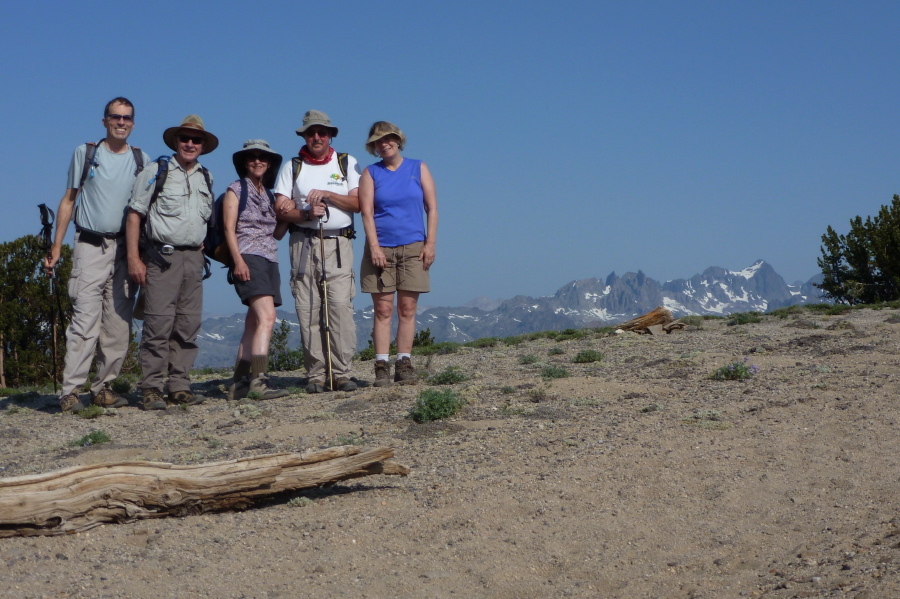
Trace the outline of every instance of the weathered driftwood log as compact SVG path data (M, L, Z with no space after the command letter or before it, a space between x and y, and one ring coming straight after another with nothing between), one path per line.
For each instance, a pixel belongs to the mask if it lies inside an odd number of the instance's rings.
M662 307L657 307L653 311L615 326L617 330L626 331L631 331L643 334L654 334L671 333L672 330L683 328L684 324L674 319L670 311Z
M393 456L393 448L378 448L362 452L356 447L344 446L308 453L280 453L200 465L185 466L153 462L121 462L79 466L41 474L0 479L0 537L68 534L88 530L101 524L245 508L261 497L283 492L316 487L344 480L377 474L407 475L410 468L387 460Z

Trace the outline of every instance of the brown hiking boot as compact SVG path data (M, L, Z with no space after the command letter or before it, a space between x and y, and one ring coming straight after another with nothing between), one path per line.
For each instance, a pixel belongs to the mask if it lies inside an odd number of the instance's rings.
M142 391L143 405L144 410L165 410L167 406L166 402L160 390L153 388L145 389Z
M251 383L248 377L241 377L239 380L235 381L229 386L228 393L228 400L239 400L247 396L247 395L251 389Z
M374 366L375 376L375 380L373 384L374 387L390 386L392 383L390 379L390 367L388 361L384 360L376 360Z
M60 398L59 402L61 410L65 413L73 413L85 409L77 394L74 391L61 397Z
M341 391L348 392L357 390L357 384L349 378L343 377L334 377L333 391Z
M122 397L117 393L111 389L109 383L105 383L99 392L93 395L93 404L105 408L120 408L128 405L128 400Z
M254 399L266 400L279 398L288 396L289 392L283 389L276 389L268 386L266 377L262 376L249 382L249 393L254 393L258 395Z
M309 381L305 389L307 394L323 393L326 389L323 382L315 381Z
M409 357L405 357L395 361L395 373L394 382L398 384L413 384L417 382L417 376L415 370Z
M182 390L180 391L170 392L168 399L170 404L188 406L202 404L206 399L204 396L192 393L190 390Z

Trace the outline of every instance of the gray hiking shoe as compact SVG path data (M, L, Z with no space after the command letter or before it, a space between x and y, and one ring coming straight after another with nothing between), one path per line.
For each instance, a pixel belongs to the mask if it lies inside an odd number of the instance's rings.
M247 396L251 388L251 383L248 377L242 377L230 385L228 391L228 400L239 400Z
M167 406L166 402L160 390L153 388L148 389L144 389L142 393L143 405L144 410L165 410Z
M346 377L334 377L333 391L340 391L349 392L357 390L357 384L352 380Z
M202 404L206 398L201 395L192 393L190 390L182 390L180 391L170 392L168 399L170 404L188 406Z
M374 366L375 376L375 380L373 384L376 387L389 386L393 383L390 379L390 367L388 361L382 360L376 360Z
M85 409L77 394L74 391L66 395L61 396L59 402L61 410L65 413L73 413Z
M325 392L325 386L322 382L314 381L310 381L307 385L305 389L307 394L312 394Z
M288 396L289 392L283 389L276 389L268 386L266 377L262 376L249 382L249 393L254 393L259 395L255 399L265 400L274 399Z
M413 384L417 382L417 376L415 370L409 357L405 357L395 362L395 373L394 382L398 384Z
M109 383L105 383L98 393L93 394L93 404L105 408L120 408L128 405L128 400L124 398L110 388Z

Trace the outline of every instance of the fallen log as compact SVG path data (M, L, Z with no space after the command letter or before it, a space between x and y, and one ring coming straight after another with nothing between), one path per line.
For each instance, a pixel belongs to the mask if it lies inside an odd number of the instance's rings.
M19 536L50 536L82 532L103 524L244 508L263 497L285 492L318 487L344 480L378 474L406 476L411 469L403 465L385 461L393 456L393 448L378 448L362 452L357 447L343 446L307 453L279 453L199 465L176 465L159 462L121 462L78 466L47 473L0 479L0 538Z
M670 311L660 306L650 312L620 324L616 325L617 331L630 331L642 334L647 334L656 335L664 333L669 334L673 330L683 328L684 324L674 319Z

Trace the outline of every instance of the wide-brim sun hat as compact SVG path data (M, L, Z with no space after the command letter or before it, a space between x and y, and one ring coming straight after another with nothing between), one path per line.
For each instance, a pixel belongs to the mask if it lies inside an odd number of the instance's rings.
M265 188L270 189L274 187L283 159L281 155L273 151L267 142L261 139L250 139L245 142L242 149L233 154L233 163L239 178L243 180L247 175L246 154L250 152L257 151L264 153L270 156L269 165L263 178L263 184Z
M377 121L370 127L369 136L365 144L366 151L373 155L378 156L375 147L377 142L387 136L392 135L396 136L399 141L398 146L401 151L405 148L406 142L406 136L397 126L390 122L386 121Z
M338 128L332 124L331 119L323 112L316 110L310 110L305 113L301 127L296 130L297 136L302 136L309 127L319 125L329 128L332 132L331 137L337 137L338 133Z
M202 135L204 138L203 148L200 154L203 155L210 153L218 147L219 141L217 137L211 133L205 130L203 120L197 114L192 114L185 117L180 125L166 129L163 135L164 142L172 151L177 151L177 137L181 132L192 135Z

